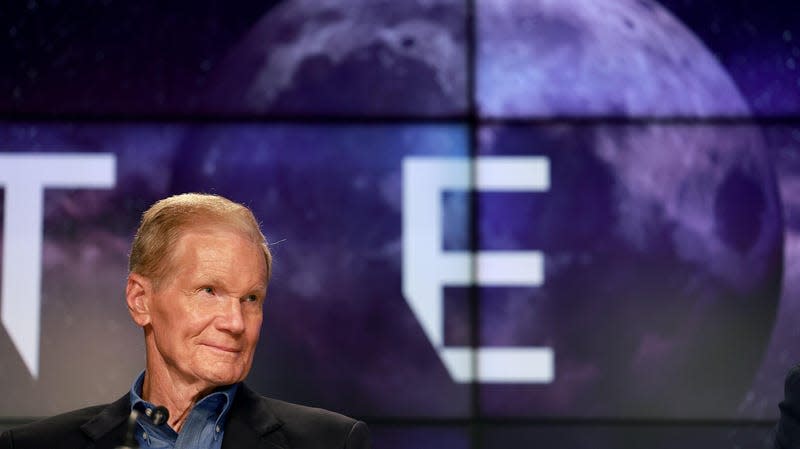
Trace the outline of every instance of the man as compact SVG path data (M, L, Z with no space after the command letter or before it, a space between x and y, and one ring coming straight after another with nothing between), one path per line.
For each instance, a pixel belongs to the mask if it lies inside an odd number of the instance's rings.
M114 448L123 444L129 428L134 432L127 439L143 448L237 449L241 448L288 449L369 449L369 435L365 424L331 412L286 403L257 395L242 383L250 370L262 323L262 310L271 270L271 253L250 209L219 196L199 194L183 194L160 200L144 213L132 246L126 290L126 301L132 320L145 331L146 369L134 382L130 392L111 404L78 410L5 432L0 437L0 449ZM159 424L154 418L159 405L168 409L167 423ZM129 426L128 421L134 410L140 413L138 420Z
M774 443L775 449L800 449L800 364L790 370L785 381L785 398L779 405L781 416L776 428L776 433Z

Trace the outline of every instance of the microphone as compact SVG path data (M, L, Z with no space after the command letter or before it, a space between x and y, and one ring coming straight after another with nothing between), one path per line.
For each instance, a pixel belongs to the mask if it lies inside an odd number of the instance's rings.
M138 449L139 446L135 438L136 425L141 413L137 410L133 409L130 414L127 421L127 428L125 438L122 446L118 446L114 449ZM167 422L169 417L168 408L161 406L157 406L152 409L146 409L145 414L150 418L154 425L159 426Z
M167 408L163 406L156 406L153 410L147 409L145 413L148 417L150 417L154 425L159 426L167 422L169 417L169 412Z

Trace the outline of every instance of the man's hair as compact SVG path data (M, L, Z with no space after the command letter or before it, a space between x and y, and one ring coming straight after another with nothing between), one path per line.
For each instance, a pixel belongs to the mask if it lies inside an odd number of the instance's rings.
M174 247L183 232L189 229L209 225L217 225L230 226L246 235L263 249L266 265L266 282L271 276L272 256L265 238L255 217L250 209L245 206L218 195L194 193L187 193L172 196L158 201L143 213L141 221L133 242L129 260L129 272L136 273L150 278L156 286L165 276Z

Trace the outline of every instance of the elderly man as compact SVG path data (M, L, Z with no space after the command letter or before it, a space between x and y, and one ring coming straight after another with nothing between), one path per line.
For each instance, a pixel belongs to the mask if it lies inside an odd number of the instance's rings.
M145 331L146 368L134 382L130 392L111 404L78 410L5 432L0 437L0 449L114 448L121 445L160 448L223 449L255 448L274 449L360 449L369 447L368 431L364 423L327 411L299 406L259 396L242 383L250 370L262 323L262 310L271 270L271 255L257 222L248 208L216 195L184 194L162 199L144 213L131 250L126 295L127 304L132 320ZM160 406L168 410L167 423L161 422Z

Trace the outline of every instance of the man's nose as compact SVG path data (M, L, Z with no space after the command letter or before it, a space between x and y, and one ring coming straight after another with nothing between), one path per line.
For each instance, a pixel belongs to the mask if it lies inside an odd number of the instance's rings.
M221 313L217 322L220 329L235 334L240 334L244 332L244 320L241 299L234 297L229 297L224 302L224 308Z

